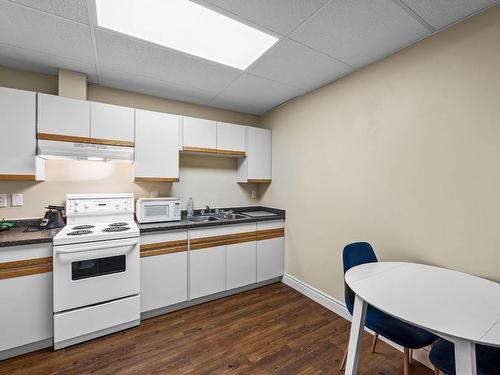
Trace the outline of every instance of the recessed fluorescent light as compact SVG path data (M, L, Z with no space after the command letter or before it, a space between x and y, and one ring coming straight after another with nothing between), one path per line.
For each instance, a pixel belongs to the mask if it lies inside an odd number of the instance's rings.
M189 0L96 0L97 18L98 26L116 31L209 60L244 70L274 44L279 39L270 35L206 8Z

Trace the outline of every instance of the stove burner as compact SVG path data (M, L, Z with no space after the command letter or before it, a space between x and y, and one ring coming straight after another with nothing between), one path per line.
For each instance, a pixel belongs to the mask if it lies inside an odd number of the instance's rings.
M90 230L75 230L77 231L68 232L67 235L70 236L75 236L89 234L93 232Z
M72 230L79 230L86 229L90 229L96 227L93 225L80 225L73 227Z
M125 222L115 222L117 223L112 223L107 226L112 227L121 227L126 226L129 224Z
M125 231L130 229L129 227L121 226L111 226L101 230L104 232L118 232Z

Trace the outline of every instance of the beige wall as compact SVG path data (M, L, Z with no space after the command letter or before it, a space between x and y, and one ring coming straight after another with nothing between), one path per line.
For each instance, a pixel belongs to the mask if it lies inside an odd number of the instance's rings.
M45 211L43 207L49 204L63 204L67 193L124 192L133 192L136 197L148 197L151 191L159 191L161 196L170 195L180 197L184 207L188 197L192 195L196 207L215 206L256 205L259 201L251 198L251 191L258 188L254 185L240 185L236 183L236 168L235 159L218 157L182 155L180 159L180 182L175 184L157 183L133 183L133 165L124 163L113 163L53 160L46 163L46 181L38 183L30 182L0 182L0 193L9 193L9 207L0 209L0 218L15 218L40 217ZM87 94L89 100L157 111L198 117L255 126L259 126L259 118L256 116L135 93L89 84ZM0 86L41 92L58 95L58 78L54 76L23 71L0 66ZM10 207L10 194L17 192L24 193L24 207Z
M267 114L260 121L273 130L273 183L260 193L263 204L287 209L286 240L286 272L338 299L343 300L342 248L348 242L364 240L371 242L381 260L413 261L439 265L500 281L500 5L398 53Z

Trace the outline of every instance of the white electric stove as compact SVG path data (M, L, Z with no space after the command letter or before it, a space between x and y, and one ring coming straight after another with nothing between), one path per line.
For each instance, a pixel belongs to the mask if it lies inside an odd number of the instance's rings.
M67 225L53 238L53 284L54 306L54 348L58 349L140 324L140 275L139 230L134 220L134 195L129 193L121 194L68 194L66 203Z

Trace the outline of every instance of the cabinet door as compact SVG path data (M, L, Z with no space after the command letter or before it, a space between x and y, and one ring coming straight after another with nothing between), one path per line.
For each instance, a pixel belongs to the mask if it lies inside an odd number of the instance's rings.
M91 102L91 133L92 143L123 146L134 146L134 109L132 108L118 106L101 103Z
M251 127L247 127L247 157L238 160L238 182L261 183L270 183L271 179L272 161L271 157L272 151L272 145L271 132L270 130Z
M39 139L43 139L78 142L90 142L90 102L69 98L38 93L38 115L37 130Z
M162 182L173 182L178 181L179 175L179 134L180 120L179 116L169 114L135 109L135 152L134 175L137 182L159 181Z
M258 282L282 276L284 272L284 221L280 220L257 223L257 282Z
M25 345L38 343L37 347L49 346L53 331L52 274L51 269L52 244L38 244L20 246L4 247L0 253L0 262L5 273L0 281L0 360L14 355L18 355L27 351L20 348ZM23 276L19 275L19 264L16 268L12 262L21 262L26 264L25 271L31 268L34 274ZM12 266L12 272L9 272L9 262ZM43 340L48 341L43 345L39 345ZM10 349L14 349L13 351L1 353Z
M141 312L152 310L182 302L187 300L187 286L188 276L187 271L188 267L187 258L187 251L175 253L151 256L141 258Z
M214 121L189 117L183 117L183 151L202 152L215 152L217 147L216 143L217 137L216 122Z
M249 160L248 171L248 180L257 179L271 179L271 154L272 150L271 137L271 131L266 129L260 129L252 127L248 127L248 150L247 152Z
M225 289L225 246L217 246L208 248L194 250L190 250L190 299L193 299L212 294L224 291Z
M226 289L228 290L251 284L256 282L256 241L252 241L236 244L226 245Z
M32 92L5 88L0 87L0 102L1 124L2 132L0 136L0 180L36 180L36 93Z
M217 149L218 153L223 154L227 153L231 155L246 156L246 127L239 125L221 122L217 122Z

